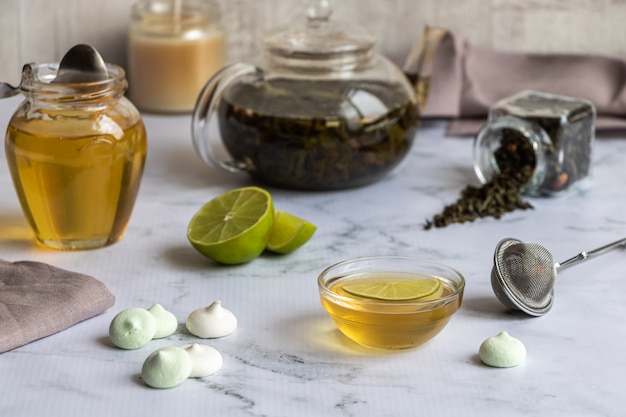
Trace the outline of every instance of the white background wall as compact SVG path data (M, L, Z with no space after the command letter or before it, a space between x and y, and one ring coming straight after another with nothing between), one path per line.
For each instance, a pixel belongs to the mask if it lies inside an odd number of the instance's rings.
M334 18L355 22L363 26L378 39L378 49L400 63L425 24L447 27L477 43L489 45L499 49L534 51L569 51L620 54L626 53L626 0L334 0ZM57 61L69 47L77 43L90 43L98 49L107 61L124 65L126 61L126 33L132 0L0 0L0 80L18 83L20 66L26 62L44 62ZM255 53L258 36L267 29L286 22L304 8L305 0L217 0L223 10L223 22L228 35L228 62L240 61Z

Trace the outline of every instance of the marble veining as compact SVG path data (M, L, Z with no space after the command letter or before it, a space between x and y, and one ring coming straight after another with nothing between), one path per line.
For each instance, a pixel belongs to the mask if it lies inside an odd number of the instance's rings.
M175 416L218 415L250 417L323 416L327 417L424 415L433 416L623 416L626 411L622 380L626 368L625 291L626 254L618 250L558 272L554 308L543 318L531 318L507 310L494 298L489 281L495 245L505 236L541 243L560 261L626 236L624 209L626 202L626 140L607 137L596 140L593 179L588 189L552 199L531 199L535 209L510 213L498 220L488 219L441 229L423 230L424 221L455 200L464 185L478 183L472 172L470 138L446 138L444 122L424 122L409 157L390 175L372 186L340 192L305 193L270 188L277 207L300 215L318 224L318 232L305 248L286 256L263 255L247 265L220 267L195 252L185 238L188 220L203 203L225 190L250 183L246 176L219 172L203 165L190 145L190 117L144 115L149 135L148 161L139 197L125 237L112 247L86 252L55 252L36 247L20 210L3 154L0 161L0 258L11 260L32 259L92 275L103 281L116 296L116 305L103 314L50 337L0 355L0 416ZM360 347L342 336L320 306L315 278L327 265L352 257L384 254L409 255L438 260L457 268L468 279L462 308L438 337L416 349L385 353ZM149 353L161 347L197 342L214 346L223 356L224 366L213 376L188 380L174 389L157 390L146 387L139 376L141 365ZM129 307L149 307L156 302L175 314L180 324L177 333L133 351L117 350L108 339L108 325L117 312ZM218 300L238 317L238 328L232 336L202 341L188 333L183 325L189 312ZM527 362L517 368L495 369L481 364L477 354L481 341L504 330L527 345ZM19 98L0 101L0 125L5 126Z

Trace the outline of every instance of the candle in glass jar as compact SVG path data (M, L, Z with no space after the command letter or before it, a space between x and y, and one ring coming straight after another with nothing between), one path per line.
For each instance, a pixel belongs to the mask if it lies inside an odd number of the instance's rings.
M210 77L224 66L225 38L220 26L217 8L213 3L205 0L144 0L134 4L129 38L129 90L132 101L142 110L169 113L192 112L197 96Z

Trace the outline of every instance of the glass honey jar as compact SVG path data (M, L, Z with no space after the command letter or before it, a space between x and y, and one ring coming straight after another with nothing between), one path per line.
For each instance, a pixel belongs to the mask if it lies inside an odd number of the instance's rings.
M24 65L20 89L25 98L11 117L6 133L5 147L8 164L17 195L26 219L34 231L37 242L42 246L62 250L76 250L98 248L114 243L122 237L128 223L140 185L147 149L146 131L139 112L124 95L127 85L124 70L116 65L106 64L107 75L99 81L76 82L56 81L59 64Z

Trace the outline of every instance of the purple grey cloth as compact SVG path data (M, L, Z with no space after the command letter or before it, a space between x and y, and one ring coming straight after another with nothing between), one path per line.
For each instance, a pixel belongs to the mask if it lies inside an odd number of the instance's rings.
M474 134L484 121L490 107L498 101L524 90L532 90L585 99L593 102L597 112L596 129L601 130L618 129L626 132L626 57L563 53L528 53L501 51L472 44L465 39L447 30L439 28L426 28L423 37L431 42L417 41L430 46L432 58L428 61L426 76L430 76L429 95L421 116L452 118L449 134ZM412 63L406 62L405 68Z
M0 352L5 352L66 329L73 325L103 312L114 304L115 298L102 282L90 276L66 270L43 263L29 261L11 262L0 260Z

